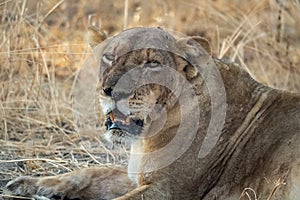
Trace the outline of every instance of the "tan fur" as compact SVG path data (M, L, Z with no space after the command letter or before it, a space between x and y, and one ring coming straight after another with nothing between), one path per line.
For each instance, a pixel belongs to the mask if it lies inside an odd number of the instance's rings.
M191 145L182 155L167 166L153 171L148 172L146 168L152 159L146 155L139 160L129 159L128 174L117 169L100 168L89 168L63 175L41 178L22 177L9 182L5 189L7 194L23 195L31 197L33 195L50 198L58 197L72 199L111 199L118 196L117 200L140 199L201 199L205 200L218 199L254 199L254 190L258 199L268 199L277 200L281 199L298 200L300 195L300 102L300 95L277 90L264 86L252 79L246 71L236 64L221 59L212 59L202 46L191 38L182 38L176 39L161 29L155 28L138 28L128 30L109 40L100 55L112 54L119 55L118 60L110 63L111 57L104 58L101 62L101 66L104 70L98 86L98 99L104 104L113 100L103 93L103 89L116 86L117 78L131 68L148 63L144 60L155 60L162 64L170 66L185 77L195 90L196 97L184 100L191 101L195 98L200 108L200 114L198 131ZM149 84L139 88L130 96L129 107L132 111L131 118L145 118L145 125L150 131L153 126L147 123L148 115L153 115L154 122L161 119L159 113L149 113L156 102L164 103L167 114L166 122L160 131L152 137L141 140L136 139L128 134L123 140L133 144L131 150L133 154L139 151L146 153L153 152L162 148L166 145L175 137L177 128L180 121L180 106L172 92L165 88L154 84ZM223 80L226 93L226 120L220 136L216 144L205 158L199 158L199 151L205 137L211 114L211 97L204 79L200 72L211 69L212 64L216 66ZM184 57L175 56L168 52L158 51L152 49L132 51L128 54L121 55L135 45L146 44L148 40L157 42L157 46L165 46L185 55ZM207 61L196 65L187 64L186 57L195 62L202 57L211 59L211 63ZM131 76L132 82L145 78L141 75ZM160 164L167 155L162 155L161 160L153 160L154 164ZM108 132L113 140L120 133ZM174 87L181 88L175 78L172 83ZM138 174L131 173L133 168L138 168ZM149 72L159 77L161 73ZM192 109L184 112L195 114ZM148 68L142 68L141 73Z

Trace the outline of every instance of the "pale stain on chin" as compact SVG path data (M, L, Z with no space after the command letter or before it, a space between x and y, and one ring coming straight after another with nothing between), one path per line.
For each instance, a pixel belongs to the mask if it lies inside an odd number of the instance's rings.
M108 130L106 133L105 131L104 138L105 140L111 143L113 143L110 132Z

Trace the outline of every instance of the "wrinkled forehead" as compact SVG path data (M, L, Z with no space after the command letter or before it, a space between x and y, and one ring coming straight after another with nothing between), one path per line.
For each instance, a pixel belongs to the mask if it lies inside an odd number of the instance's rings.
M124 31L110 39L107 45L104 49L103 54L107 53L112 54L117 58L125 54L129 53L133 51L144 49L158 49L171 52L176 54L180 54L182 53L176 44L176 39L170 34L160 28L135 28L129 29Z

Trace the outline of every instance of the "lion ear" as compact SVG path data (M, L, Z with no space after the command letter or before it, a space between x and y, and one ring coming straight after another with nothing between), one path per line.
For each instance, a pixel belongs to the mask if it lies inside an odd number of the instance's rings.
M94 48L99 44L104 41L107 37L107 34L103 31L98 28L99 27L94 26L90 26L88 27L87 40L88 42L91 47Z
M186 52L188 52L194 56L205 53L202 51L204 50L208 55L212 55L212 51L209 42L205 38L198 36L191 36L193 37L180 38L177 42L177 43L182 50Z
M181 49L185 56L182 57L192 63L187 64L183 64L187 62L180 62L178 63L179 69L183 71L188 79L191 79L197 76L198 72L198 68L194 65L196 60L201 56L203 56L207 55L211 56L212 53L209 42L205 39L201 37L197 36L192 36L194 37L187 37L178 39L177 42L178 47Z
M202 37L198 36L193 36L189 39L191 39L197 42L198 43L202 46L204 50L206 50L209 55L212 55L212 51L211 46L208 40Z

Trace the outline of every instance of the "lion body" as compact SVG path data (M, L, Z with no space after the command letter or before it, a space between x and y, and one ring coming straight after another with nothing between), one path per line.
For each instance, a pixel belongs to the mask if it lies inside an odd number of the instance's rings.
M132 29L109 40L102 55L114 54L126 56L120 56L114 65L114 61L110 62L111 57L105 57L104 62L114 66L106 67L102 78L99 83L99 100L104 114L114 106L111 96L103 93L104 89L115 87L116 83L129 69L123 67L136 65L148 59L153 59L162 64L171 66L185 78L195 92L191 97L182 99L189 103L196 101L195 107L191 106L185 112L192 115L196 106L200 108L197 131L192 141L182 154L165 166L159 166L169 155L163 154L154 158L151 153L158 151L168 145L176 135L181 120L180 113L180 104L174 98L174 94L163 87L150 84L140 87L131 98L128 105L124 105L121 109L124 113L130 110L130 117L135 120L142 117L145 124L142 130L150 130L155 129L155 124L161 120L163 113L156 111L152 112L155 104L164 105L166 117L163 125L156 134L151 137L133 140L131 150L132 156L141 152L145 155L141 157L131 156L127 172L118 169L98 168L91 168L79 170L79 172L51 177L38 178L38 182L29 177L24 177L11 181L7 186L7 191L13 194L29 196L35 195L50 198L57 196L68 199L151 199L202 199L206 200L215 199L252 199L256 197L260 199L284 199L295 200L300 198L300 95L277 90L264 86L252 79L246 71L236 64L221 60L212 58L200 47L187 40L178 41L170 38L169 34L160 29L152 28L138 28ZM213 64L218 70L223 81L226 94L226 116L223 128L216 144L204 157L198 158L209 126L212 106L219 107L223 105L214 105L210 97L211 93L216 93L218 87L211 87L206 84L203 71L207 70ZM139 44L150 40L155 37L158 43L174 48L177 53L184 53L186 57L190 58L192 63L200 57L208 58L210 65L193 68L182 59L167 52L132 47L133 43ZM158 76L156 63L152 64L149 74ZM131 78L133 82L143 80L145 76L137 75ZM171 87L181 87L174 77ZM178 146L174 146L169 149L170 153L177 150ZM113 138L114 132L110 132L108 137ZM148 123L148 115L152 119L152 123ZM129 140L124 132L124 141ZM135 48L134 52L128 51Z

